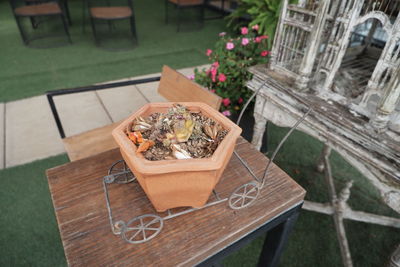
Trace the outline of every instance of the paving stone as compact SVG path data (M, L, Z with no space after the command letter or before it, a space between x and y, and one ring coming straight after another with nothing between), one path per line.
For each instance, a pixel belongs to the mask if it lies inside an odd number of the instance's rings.
M70 136L103 126L111 123L112 121L102 104L98 95L93 91L89 92L79 93L57 96L54 99L64 130L66 136Z
M141 92L134 86L125 86L123 87L101 90L97 92L104 105L111 117L114 122L121 120L127 117L148 102L143 96Z
M150 83L139 84L135 86L139 89L139 90L145 97L149 102L166 102L167 100L158 94L157 90L158 88L159 82L152 82Z
M18 165L66 152L65 151L48 103L45 95L17 101L9 102L5 104L5 133L6 150L5 157L5 167L9 167Z
M0 103L0 169L3 169L5 164L4 165L5 155L5 147L4 138L5 132L4 125L5 119L4 121L5 112L4 114L5 109L5 105L4 103Z
M180 69L177 71L183 74L183 75L188 76L194 75L194 71L196 67L198 70L202 70L204 68L209 68L210 65L208 63L207 65L203 65L195 67L191 67L182 69Z

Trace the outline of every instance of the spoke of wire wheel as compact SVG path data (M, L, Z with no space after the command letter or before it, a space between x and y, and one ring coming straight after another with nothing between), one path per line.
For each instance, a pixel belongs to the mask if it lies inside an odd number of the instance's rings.
M159 230L159 228L145 228L146 230L150 230L155 231Z
M129 237L129 241L131 241L140 233L141 233L142 230L138 230L130 239Z
M145 231L145 229L142 229L143 236L143 240L146 240L147 239Z
M248 185L245 185L244 189L244 193L242 194L246 195L247 191Z
M238 198L235 202L232 203L233 206L237 204L239 201L243 199L243 197Z
M233 196L240 197L240 198L243 197L243 194L234 193Z
M139 230L142 228L138 227L129 227L128 226L127 231Z
M247 195L257 190L255 189L257 188L252 188L251 190L247 192Z
M247 196L249 195L245 196L244 198L255 199L257 198L254 196Z
M242 198L242 202L241 206L243 207L245 204L245 197Z
M148 223L143 226L146 227L152 224L153 224L153 223L158 221L158 218L156 218L154 219Z

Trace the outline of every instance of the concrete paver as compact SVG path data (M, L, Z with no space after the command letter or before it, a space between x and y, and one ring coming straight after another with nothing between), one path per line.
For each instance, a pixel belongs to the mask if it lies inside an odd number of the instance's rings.
M64 148L45 95L31 98L5 103L0 103L0 169L26 163L65 152ZM54 99L66 136L71 136L118 121L127 117L133 112L148 102L163 102L167 100L157 94L158 82L149 83L96 91L57 96ZM154 77L159 77L162 73L156 73L112 81L113 82L132 80ZM195 67L178 70L186 76L192 75ZM204 65L197 68L201 69L210 65Z
M4 144L5 146L4 139L5 131L4 127L5 111L5 105L4 103L0 103L0 169L3 169L5 164L4 165L5 155L5 149Z
M167 100L158 94L157 90L158 88L159 82L150 82L152 83L139 84L135 86L138 88L138 89L144 96L149 102L166 102Z
M147 101L135 86L126 86L124 87L108 89L97 91L97 93L111 117L114 123L115 122L126 118L130 115L135 111L147 103Z
M77 134L99 127L112 123L112 121L103 106L96 92L93 91L89 92L79 93L57 96L54 99L64 130L66 136L71 136Z
M5 104L6 111L5 126L6 124L5 133L5 167L15 166L36 160L63 153L64 149L47 101L46 96L40 96L11 102Z
M202 70L204 68L208 68L211 66L208 64L204 65L203 65L195 67L191 67L178 70L181 73L186 76L189 76L194 75L194 69L197 68L198 70Z

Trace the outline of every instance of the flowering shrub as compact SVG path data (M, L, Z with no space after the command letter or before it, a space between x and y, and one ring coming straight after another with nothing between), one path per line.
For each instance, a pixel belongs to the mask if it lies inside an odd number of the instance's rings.
M247 68L254 65L267 62L269 52L267 48L266 40L268 36L258 34L259 27L256 25L250 28L242 27L239 36L235 38L228 37L224 32L219 34L220 38L216 44L214 50L207 49L206 54L212 63L210 69L195 70L195 81L223 98L221 108L222 113L227 116L240 110L242 106L251 95L250 90L246 88L246 82L252 78L252 74L247 71Z

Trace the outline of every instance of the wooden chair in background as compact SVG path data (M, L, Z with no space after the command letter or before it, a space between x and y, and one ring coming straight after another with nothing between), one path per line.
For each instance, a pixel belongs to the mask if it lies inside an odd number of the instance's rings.
M46 47L58 46L59 42L57 40L56 45L52 44L49 45L45 43L45 45L41 44L42 45L33 44L33 41L52 38L56 39L61 35L58 31L54 32L49 31L51 27L60 24L55 21L55 25L51 24L50 18L59 18L65 33L67 39L67 43L71 44L72 43L68 28L68 24L67 21L69 20L67 5L60 2L60 0L40 1L33 0L29 1L15 0L10 0L10 4L19 30L24 44L28 46L45 48ZM48 32L44 34L42 33L36 34L42 23L48 24L46 28ZM32 27L31 29L27 29L27 23L24 23L28 18ZM67 44L63 40L62 44Z
M170 4L174 6L177 11L177 30L179 33L182 17L182 13L184 9L193 9L195 8L199 10L199 19L200 25L202 28L204 21L204 0L165 0L165 21L167 25L169 21L169 15L168 8Z
M107 27L109 32L115 31L115 22L125 20L129 20L129 24L132 37L132 42L135 46L138 42L134 12L133 0L128 0L112 1L112 6L108 0L104 1L97 1L88 0L90 18L94 37L97 46L101 46L101 39L99 36L99 30L97 26L96 27L97 22L107 22ZM110 40L113 42L116 40Z
M158 88L158 93L169 101L172 102L202 102L207 104L217 110L219 110L221 103L221 98L187 78L186 76L178 72L167 66L164 66L162 72L161 79ZM67 137L62 140L70 161L74 161L101 153L117 147L117 145L111 135L112 130L122 122L121 121L69 137Z

